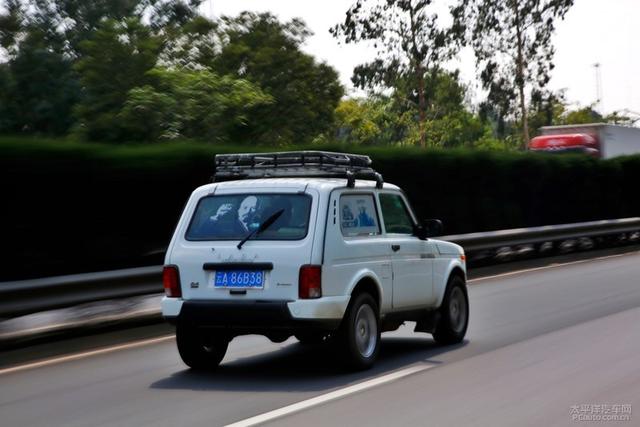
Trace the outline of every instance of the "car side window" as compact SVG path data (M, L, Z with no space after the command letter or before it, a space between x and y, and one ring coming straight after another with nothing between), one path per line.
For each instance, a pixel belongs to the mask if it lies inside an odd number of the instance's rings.
M367 236L380 234L380 226L377 215L374 198L372 194L345 194L340 197L339 210L340 208L340 224L342 233L344 237Z
M385 228L387 233L402 234L413 234L414 230L414 224L404 201L400 195L387 193L380 193L379 196Z

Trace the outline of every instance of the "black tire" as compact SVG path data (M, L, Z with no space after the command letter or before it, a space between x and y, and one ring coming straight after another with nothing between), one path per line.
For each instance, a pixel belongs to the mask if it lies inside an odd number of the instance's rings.
M372 296L367 293L362 293L353 297L346 315L341 325L338 342L345 354L345 362L352 368L360 370L367 369L373 366L379 352L380 344L379 310L378 305Z
M323 332L299 332L294 334L295 338L303 345L311 345L320 344L325 342L326 338L328 338L328 334Z
M220 363L224 357L228 348L229 340L212 334L204 334L193 328L182 325L178 325L176 329L176 340L179 353L184 363L192 369L201 370L214 370Z
M438 323L433 334L434 339L437 343L445 345L460 343L463 340L467 330L469 319L469 307L467 290L464 279L456 275L449 279L441 307L439 309L440 314Z

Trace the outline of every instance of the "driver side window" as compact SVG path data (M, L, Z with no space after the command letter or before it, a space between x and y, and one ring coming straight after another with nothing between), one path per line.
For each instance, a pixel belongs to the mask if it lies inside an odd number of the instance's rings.
M414 234L414 227L412 219L408 211L404 201L400 195L385 193L380 193L379 196L386 233L397 234Z

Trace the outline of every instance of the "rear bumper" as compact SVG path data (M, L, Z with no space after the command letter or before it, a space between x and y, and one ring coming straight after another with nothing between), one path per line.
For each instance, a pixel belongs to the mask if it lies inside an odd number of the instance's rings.
M249 300L235 301L185 300L165 297L162 302L162 309L164 318L171 323L185 323L196 327L224 329L238 333L266 333L270 331L286 331L293 332L301 330L333 330L337 329L348 304L349 297L326 297L315 300L295 301L261 301Z

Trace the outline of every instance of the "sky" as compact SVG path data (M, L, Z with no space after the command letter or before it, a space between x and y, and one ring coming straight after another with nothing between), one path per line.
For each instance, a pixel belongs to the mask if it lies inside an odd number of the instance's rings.
M563 21L557 23L554 44L556 49L555 66L549 88L555 90L564 90L572 108L582 107L594 104L598 100L595 63L599 63L602 98L596 110L607 113L626 109L636 113L634 117L640 117L640 26L636 23L640 15L640 0L577 0ZM326 62L338 70L341 80L351 95L359 95L353 89L350 79L354 66L372 59L376 52L365 46L342 45L328 33L329 28L340 22L353 0L326 0L322 1L296 0L206 0L200 8L206 16L235 15L244 10L261 12L269 11L285 21L295 17L301 17L314 33L303 47L305 51ZM478 101L483 96L478 84L478 76L472 52L466 48L448 68L460 68L462 79L471 87L473 100Z

